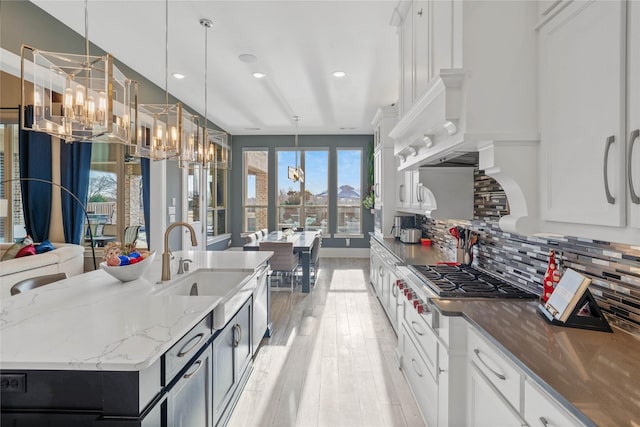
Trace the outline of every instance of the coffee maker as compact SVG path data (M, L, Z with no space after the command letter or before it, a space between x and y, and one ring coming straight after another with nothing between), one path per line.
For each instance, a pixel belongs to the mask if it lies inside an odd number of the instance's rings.
M394 216L394 222L390 232L392 236L399 240L401 235L401 230L407 228L415 228L415 216L403 216L397 215L399 216Z

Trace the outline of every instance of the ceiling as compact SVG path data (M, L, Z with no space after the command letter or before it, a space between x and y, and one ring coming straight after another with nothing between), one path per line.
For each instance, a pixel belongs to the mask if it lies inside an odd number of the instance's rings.
M371 121L377 108L397 102L399 81L398 36L390 22L397 0L362 0L212 1L170 0L169 5L168 50L165 43L166 29L165 0L88 0L89 40L165 90L165 52L168 51L168 91L203 116L205 108L205 29L199 22L201 18L210 18L214 25L208 32L207 114L209 119L231 134L291 134L295 132L294 116L299 116L299 134L339 134L372 133ZM33 0L35 4L84 36L84 0ZM257 58L253 63L239 60L240 54L251 54ZM346 71L346 77L336 78L331 74L337 70ZM170 76L177 71L187 76L179 81ZM257 71L267 76L258 80L251 75Z

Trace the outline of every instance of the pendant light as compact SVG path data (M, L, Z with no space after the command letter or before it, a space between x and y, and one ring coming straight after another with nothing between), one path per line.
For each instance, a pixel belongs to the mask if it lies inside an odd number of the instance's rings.
M21 102L23 106L33 105L33 116L26 117L26 108L22 110L22 129L43 132L68 142L81 141L108 143L132 144L132 131L136 125L135 121L137 114L137 82L127 78L115 65L113 55L90 56L88 29L88 0L85 0L85 54L70 54L44 51L25 45L21 46ZM33 81L33 93L27 93Z
M205 82L204 86L205 98L205 109L203 131L203 156L202 160L205 167L214 167L218 169L228 169L230 164L229 159L230 148L228 144L228 136L226 132L213 129L208 127L208 34L208 29L212 28L213 24L212 20L203 17L199 22L204 28L205 38L204 36L205 56Z
M299 182L304 183L304 172L299 165L298 160L299 156L298 147L298 130L299 116L295 115L297 116L292 116L295 123L295 137L294 141L295 149L295 167L288 166L288 178L294 182Z
M169 12L168 0L165 0L165 104L139 104L138 124L136 135L137 146L136 155L154 160L165 160L170 159L179 160L179 167L185 167L192 162L197 155L199 143L199 122L196 116L184 110L182 103L169 104L168 79L168 66Z

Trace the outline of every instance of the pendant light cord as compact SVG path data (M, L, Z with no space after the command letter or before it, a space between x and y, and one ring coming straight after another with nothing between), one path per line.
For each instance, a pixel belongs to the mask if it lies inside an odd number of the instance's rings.
M88 0L85 0L85 12L84 16L85 32L85 52L87 65L88 67L89 61L89 55L90 51L89 44L89 39L88 26L89 28L88 19Z
M169 28L169 4L168 0L166 0L165 3L165 108L168 108L169 101L168 90L168 66L169 62L168 58Z

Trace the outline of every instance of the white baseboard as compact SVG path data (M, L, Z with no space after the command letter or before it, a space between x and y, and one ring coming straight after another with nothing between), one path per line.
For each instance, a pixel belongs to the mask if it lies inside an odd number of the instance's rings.
M319 256L322 258L369 258L370 254L370 248L337 248L321 247Z

